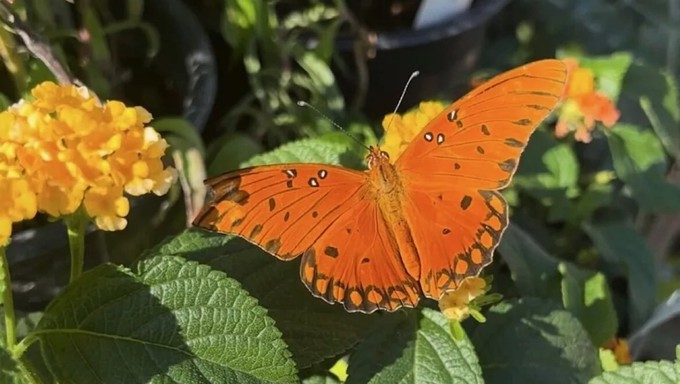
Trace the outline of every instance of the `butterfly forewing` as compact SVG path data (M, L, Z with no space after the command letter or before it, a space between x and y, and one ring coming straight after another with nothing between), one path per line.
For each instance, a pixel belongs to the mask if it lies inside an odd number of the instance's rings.
M403 207L421 262L420 285L425 295L437 299L447 290L455 289L465 277L477 275L484 266L491 262L493 253L508 222L506 202L497 190L506 186L517 168L520 156L534 130L558 103L564 90L567 75L565 65L559 60L545 60L525 65L497 76L454 103L433 120L415 137L395 164L402 180L405 197Z
M454 103L435 118L414 138L395 163L400 172L422 175L443 185L452 184L470 188L495 190L506 186L517 167L520 155L534 130L558 103L563 92L566 79L566 69L563 63L557 60L542 60L508 71L494 78L475 89Z
M212 191L214 197L195 218L194 225L223 233L232 233L240 236L282 259L293 259L311 247L328 227L351 206L360 200L366 181L365 173L335 166L315 164L287 164L281 165L261 166L232 172L210 179L206 182Z

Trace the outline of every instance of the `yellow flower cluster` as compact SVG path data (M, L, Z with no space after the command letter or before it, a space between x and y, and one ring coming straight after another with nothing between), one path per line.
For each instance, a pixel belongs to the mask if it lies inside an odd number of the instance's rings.
M479 277L467 277L456 290L447 292L439 299L439 306L443 315L449 319L460 322L465 319L470 315L471 311L470 305L472 301L486 293L489 288L483 278Z
M388 153L393 161L397 159L416 135L435 117L447 107L442 102L431 101L419 103L418 109L414 109L406 113L402 116L397 114L390 114L385 116L382 122L385 131L384 142L380 148Z
M82 205L99 228L105 230L119 230L125 227L129 204L124 192L135 196L153 192L158 195L165 194L177 175L173 168L164 168L161 158L169 144L152 128L145 126L151 119L151 115L141 107L127 107L119 101L109 101L103 104L86 89L70 85L59 85L46 81L32 89L32 99L21 101L0 114L0 192L4 198L0 201L0 245L5 244L11 232L11 223L31 218L39 211L57 217L72 214Z

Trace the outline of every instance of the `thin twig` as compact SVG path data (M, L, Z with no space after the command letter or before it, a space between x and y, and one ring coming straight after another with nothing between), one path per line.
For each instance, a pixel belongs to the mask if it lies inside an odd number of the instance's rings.
M375 55L375 36L364 29L361 24L343 2L338 2L337 5L341 16L349 25L354 35L356 36L352 45L353 55L358 77L354 98L350 109L356 111L362 107L365 102L368 90L369 78L369 74L367 62L370 57Z
M28 50L38 59L43 62L54 75L58 82L62 84L71 84L76 83L76 79L72 76L56 57L47 41L24 22L21 19L13 10L8 3L8 0L0 1L0 18L4 21L6 25L10 26L13 32L19 36Z

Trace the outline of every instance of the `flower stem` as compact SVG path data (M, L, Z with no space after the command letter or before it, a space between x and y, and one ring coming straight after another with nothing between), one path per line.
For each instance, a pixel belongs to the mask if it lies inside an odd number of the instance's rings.
M88 222L87 216L80 209L65 219L68 235L71 258L71 265L69 282L75 281L82 273L84 265L84 248L85 232Z
M0 284L2 284L2 293L5 327L6 341L7 349L11 351L14 347L16 343L16 337L15 332L16 328L16 324L11 283L9 267L4 246L0 247L0 264L2 264L0 271Z

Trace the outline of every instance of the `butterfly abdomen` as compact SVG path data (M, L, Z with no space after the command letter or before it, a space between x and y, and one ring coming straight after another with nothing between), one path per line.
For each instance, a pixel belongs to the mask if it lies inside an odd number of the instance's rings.
M396 242L395 247L399 252L393 256L400 261L410 276L416 280L420 278L420 264L419 259L409 226L403 214L404 210L402 206L404 199L404 187L397 171L387 158L382 158L373 163L369 173L369 179L371 183L369 198L378 203L379 210L391 235L390 239Z

